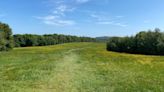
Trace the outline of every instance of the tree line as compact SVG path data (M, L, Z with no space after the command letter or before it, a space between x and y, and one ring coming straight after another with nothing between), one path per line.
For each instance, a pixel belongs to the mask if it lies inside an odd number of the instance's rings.
M18 34L12 35L12 30L9 26L8 24L2 23L0 21L0 51L6 51L10 50L14 47L19 47L36 46L41 46L52 45L65 43L74 42L93 42L97 40L95 38L87 37L81 37L68 35L56 34L47 34L43 35L27 34Z
M87 37L81 37L68 35L54 34L37 35L31 34L25 34L19 35L21 34L15 34L17 35L13 35L14 39L15 47L19 47L34 46L41 46L52 45L65 43L74 42L92 42L97 41L93 38Z
M161 30L157 28L154 30L142 31L138 33L134 36L128 37L110 37L107 43L107 50L110 51L123 52L139 54L159 55L164 55L164 33L160 31ZM73 42L95 42L98 41L94 38L86 37L81 37L68 35L54 34L37 35L31 34L20 34L12 35L12 30L9 26L8 24L2 23L0 21L0 51L6 51L10 50L14 47L18 47L37 46L42 46L59 44Z
M122 52L138 54L156 55L164 55L164 33L160 31L161 30L157 28L154 30L142 31L138 33L134 36L128 37L113 37L108 40L107 45L107 50L110 51Z

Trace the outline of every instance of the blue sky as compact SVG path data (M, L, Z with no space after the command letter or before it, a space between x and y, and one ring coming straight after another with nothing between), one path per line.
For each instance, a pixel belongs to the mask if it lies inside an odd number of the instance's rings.
M5 0L1 0L0 5L0 22L4 22L9 24L13 30L13 34L22 34L26 33L39 34L45 34L54 33L74 35L83 36L89 36L93 37L100 36L122 36L133 35L140 31L144 30L153 29L157 27L163 30L164 28L164 0Z

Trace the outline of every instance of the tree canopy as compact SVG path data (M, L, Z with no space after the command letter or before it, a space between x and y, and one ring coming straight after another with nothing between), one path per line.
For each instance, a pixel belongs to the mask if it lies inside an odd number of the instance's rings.
M21 34L16 34L15 36L14 34L14 39L15 45L16 47L20 47L35 46L41 46L52 45L65 43L74 42L92 42L96 41L95 38L85 37L80 37L67 35L55 34L51 34L39 35L29 34L25 34L19 35Z
M8 24L2 23L0 21L0 51L5 51L9 50L13 48L13 43L12 30L9 26Z
M155 30L151 31L152 30L144 31L140 32L134 36L130 37L114 37L110 38L107 44L107 50L111 51L122 52L132 53L141 54L159 55L164 55L164 33L159 31L161 30L157 28Z

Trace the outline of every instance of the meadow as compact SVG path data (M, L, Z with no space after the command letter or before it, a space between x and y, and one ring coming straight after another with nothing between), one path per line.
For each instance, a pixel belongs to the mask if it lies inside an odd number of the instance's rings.
M111 52L106 50L106 43L88 43L82 42L80 43L70 43L51 46L15 48L14 50L7 52L0 52L0 92L164 92L164 56L160 56L140 55L121 53Z

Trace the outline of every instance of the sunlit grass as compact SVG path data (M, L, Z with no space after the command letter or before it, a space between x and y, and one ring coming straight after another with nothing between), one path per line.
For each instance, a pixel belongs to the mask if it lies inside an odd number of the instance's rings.
M110 52L106 51L105 44L101 43L71 43L67 44L63 44L54 46L38 47L16 48L10 52L0 52L0 92L163 92L164 90L164 56L152 56L138 55L122 53Z

